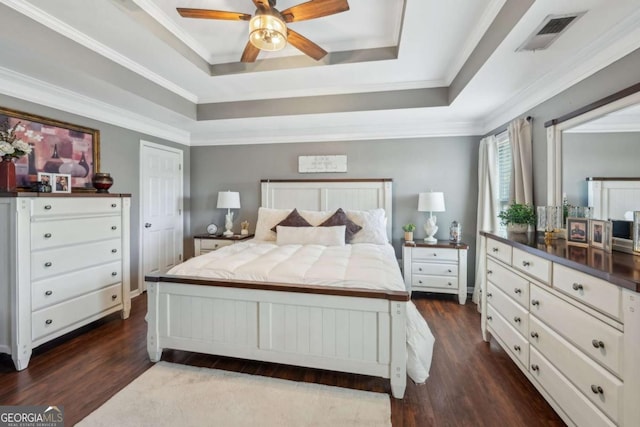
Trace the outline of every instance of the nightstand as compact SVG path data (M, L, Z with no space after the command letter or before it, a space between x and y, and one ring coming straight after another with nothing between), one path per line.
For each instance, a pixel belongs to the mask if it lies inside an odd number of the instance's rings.
M407 291L429 292L451 294L458 294L459 304L465 304L467 296L467 255L468 245L463 243L453 244L446 241L439 241L435 244L415 243L405 243L403 247L403 270L405 285Z
M254 237L254 234L244 235L235 235L228 237L222 235L200 234L198 235L194 235L194 256L196 256L216 250L222 247L231 245L238 242L245 241Z

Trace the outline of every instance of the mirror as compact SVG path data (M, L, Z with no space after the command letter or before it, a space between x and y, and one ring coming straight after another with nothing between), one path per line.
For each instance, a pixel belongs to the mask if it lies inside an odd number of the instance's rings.
M637 160L640 156L640 83L545 124L547 128L547 153L548 163L547 204L552 205L560 205L565 191L570 204L579 205L587 205L586 177L603 177L640 176L637 166ZM634 141L634 146L630 147L630 141Z

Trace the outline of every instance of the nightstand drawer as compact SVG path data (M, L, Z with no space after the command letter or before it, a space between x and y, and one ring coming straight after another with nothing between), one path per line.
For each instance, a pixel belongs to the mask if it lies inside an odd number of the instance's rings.
M231 240L213 239L200 239L200 246L201 250L211 251L216 250L222 247L231 245L235 242Z
M456 277L431 276L423 275L412 275L412 287L419 291L421 287L422 288L429 287L429 288L452 289L458 289L458 282Z
M443 260L458 261L458 251L454 249L436 248L430 248L418 247L412 249L412 259L415 261L427 260L430 261L438 261Z
M457 264L451 264L423 263L417 262L412 264L412 273L415 274L428 275L451 276L457 276L458 272L458 268Z

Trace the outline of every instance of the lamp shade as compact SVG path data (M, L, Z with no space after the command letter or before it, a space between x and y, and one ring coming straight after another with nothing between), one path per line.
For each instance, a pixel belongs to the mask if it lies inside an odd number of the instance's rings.
M424 193L419 193L418 207L418 211L423 212L445 212L444 195L442 192L426 192Z
M236 209L240 209L240 203L239 192L226 191L222 191L218 193L217 208Z

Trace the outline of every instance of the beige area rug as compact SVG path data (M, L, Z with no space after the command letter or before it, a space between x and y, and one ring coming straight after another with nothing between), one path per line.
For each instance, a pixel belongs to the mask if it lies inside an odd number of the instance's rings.
M390 397L386 394L362 391L309 383L298 382L225 371L159 362L127 386L77 425L85 426L221 426L276 426L280 427L323 426L390 426Z

